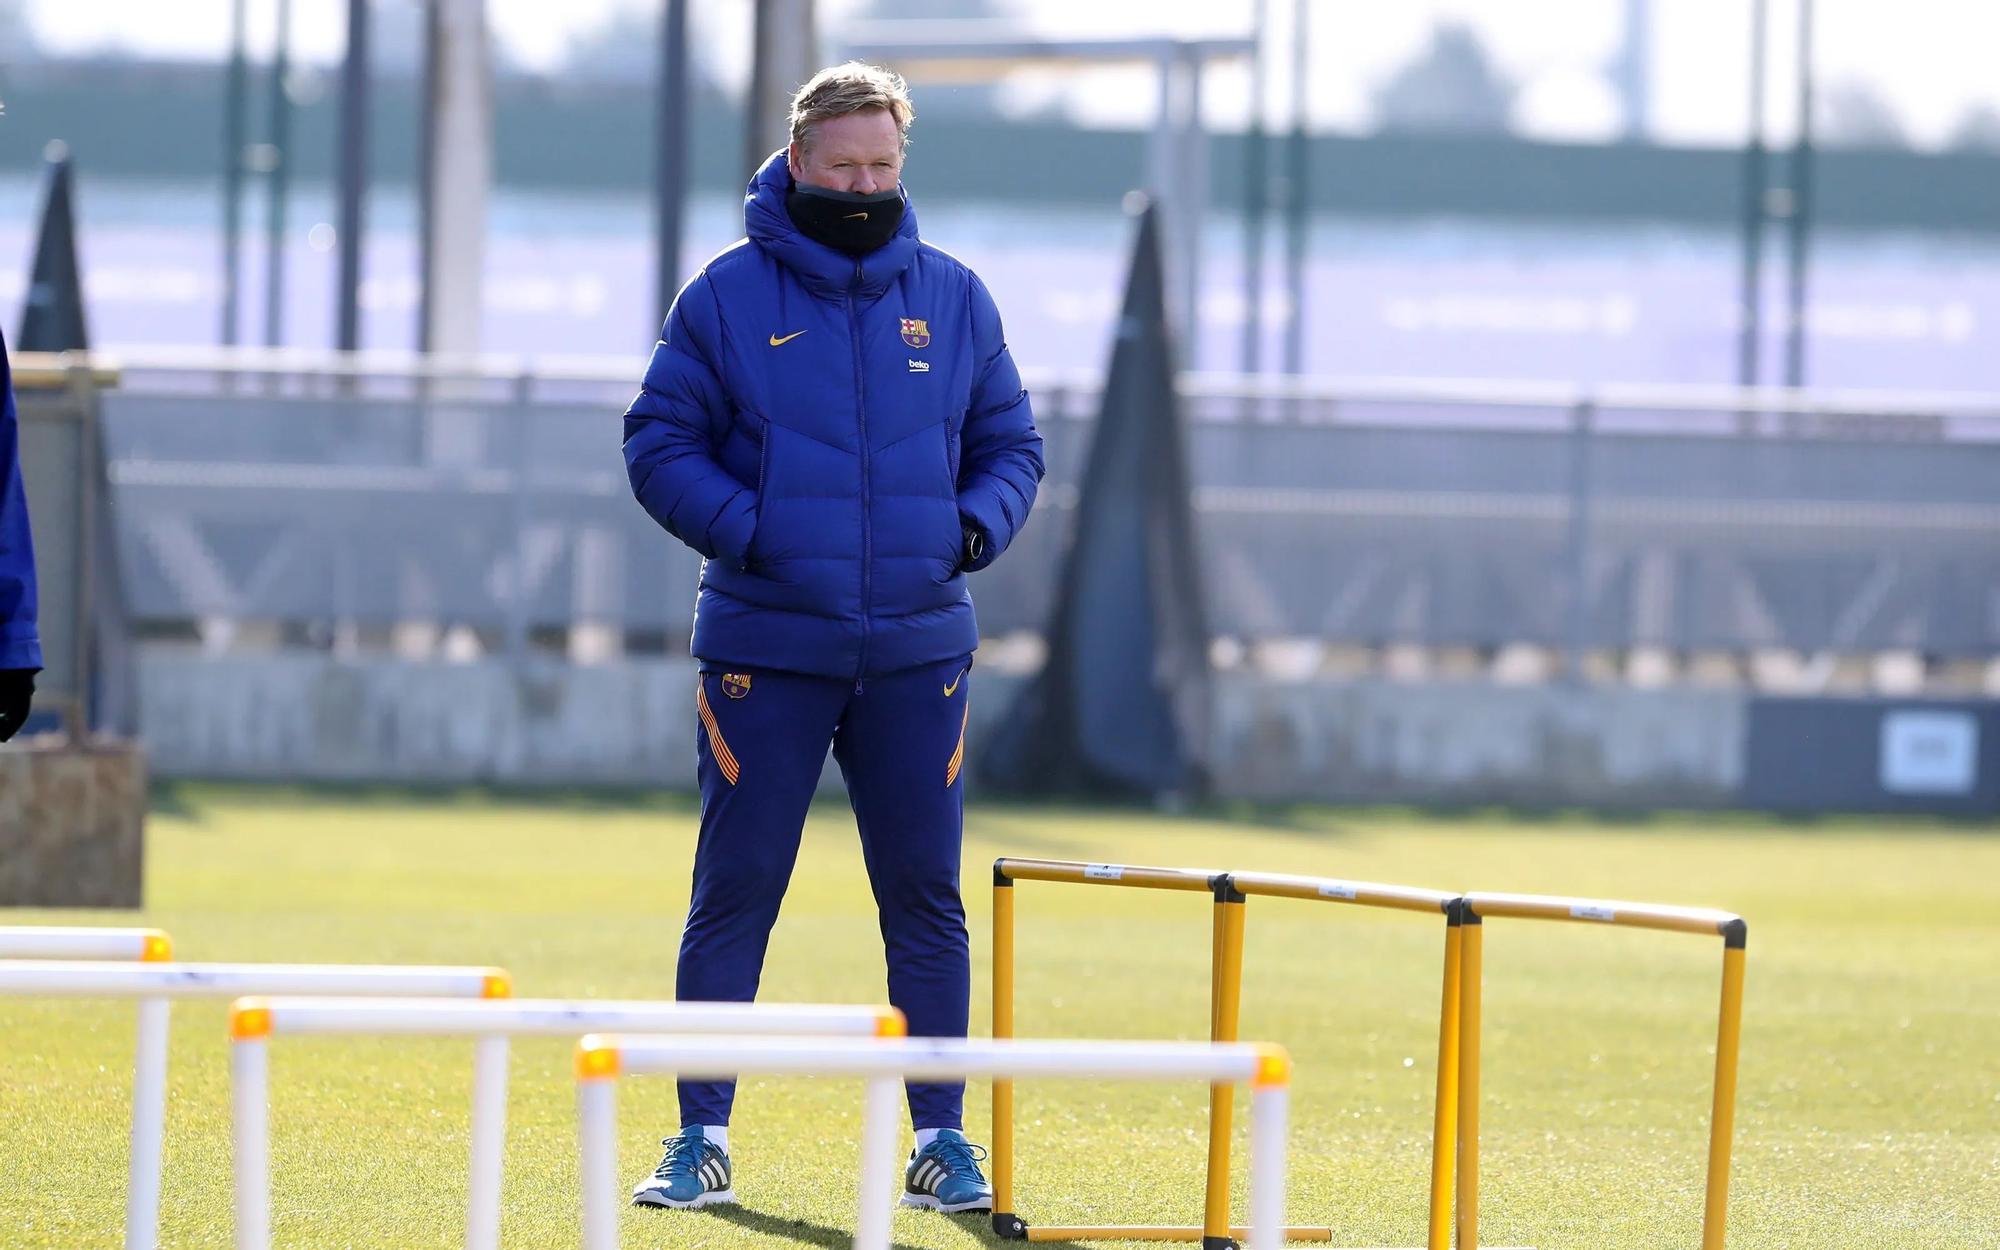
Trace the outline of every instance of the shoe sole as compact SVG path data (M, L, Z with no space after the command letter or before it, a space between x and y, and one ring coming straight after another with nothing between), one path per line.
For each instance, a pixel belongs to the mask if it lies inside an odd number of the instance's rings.
M945 1204L933 1195L905 1191L901 1198L900 1206L939 1211L944 1213L991 1212L993 1200L989 1197L956 1204Z
M670 1199L650 1190L634 1193L632 1200L632 1206L680 1209L693 1209L712 1205L735 1204L737 1200L733 1188L727 1190L706 1192L693 1199L684 1201Z

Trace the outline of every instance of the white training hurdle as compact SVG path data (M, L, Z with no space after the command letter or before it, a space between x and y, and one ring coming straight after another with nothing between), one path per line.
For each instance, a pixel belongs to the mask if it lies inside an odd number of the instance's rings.
M1185 1079L1252 1085L1252 1139L1249 1250L1279 1250L1284 1229L1286 1128L1290 1061L1278 1046L1236 1043L1112 1042L958 1039L644 1038L593 1035L580 1040L576 1058L585 1250L617 1250L620 1189L616 1166L616 1087L620 1076L665 1073L702 1078L746 1073L866 1077L855 1250L889 1250L891 1213L899 1185L900 1085L905 1078L925 1080L1033 1076L1149 1080Z
M163 930L151 928L52 926L0 926L0 960L117 960L163 962L172 959L172 941Z
M124 1245L129 1250L153 1250L157 1242L171 1000L183 998L234 998L258 994L316 995L387 995L437 997L506 998L512 991L506 971L490 967L172 963L168 962L109 963L45 960L0 961L0 996L35 997L137 998L138 1036L133 1085L133 1112Z
M474 1065L466 1246L471 1250L498 1250L510 1037L518 1035L568 1036L612 1029L624 1033L899 1036L905 1031L902 1014L893 1008L864 1006L519 999L489 1001L353 998L252 998L238 1000L231 1015L236 1233L237 1250L268 1250L271 1231L269 1158L268 1043L276 1035L394 1035L477 1037Z

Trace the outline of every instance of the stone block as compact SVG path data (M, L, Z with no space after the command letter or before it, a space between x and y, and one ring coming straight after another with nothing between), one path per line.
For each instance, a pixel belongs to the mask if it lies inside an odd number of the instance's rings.
M73 745L61 735L45 734L0 748L0 906L43 907L137 908L142 905L144 821L147 803L146 760L138 744L108 739Z

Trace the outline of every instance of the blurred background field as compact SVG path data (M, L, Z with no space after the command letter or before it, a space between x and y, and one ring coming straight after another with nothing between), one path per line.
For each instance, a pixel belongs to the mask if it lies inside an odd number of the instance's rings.
M1000 854L1301 872L1449 888L1568 892L1728 906L1752 920L1731 1243L1749 1248L2000 1246L2000 1067L2000 848L1989 827L1874 821L1791 824L1740 816L1428 815L1389 809L1220 809L1175 817L1118 809L985 805L970 818L964 871L974 951L974 1033L987 1023L990 860ZM525 995L670 995L694 820L680 797L174 786L156 796L146 923L169 928L186 959L501 962ZM1486 1241L1507 1246L1648 1248L1696 1240L1718 981L1715 943L1681 935L1499 922L1487 925ZM1414 1246L1423 1236L1442 925L1417 917L1274 900L1251 900L1242 1035L1284 1039L1299 1060L1293 1216L1335 1225L1345 1246ZM466 1043L291 1039L273 1048L275 1219L279 1245L449 1246L461 1234L471 1050ZM76 1248L118 1245L133 1014L124 1005L6 1001L0 1017L0 1245ZM1205 1033L1209 910L1201 897L1024 882L1018 891L1021 1032L1190 1039ZM1022 1208L1043 1221L1181 1222L1197 1212L1206 1098L1201 1089L1047 1083L1020 1090ZM847 1082L757 1081L742 1092L733 1140L743 1209L734 1213L628 1212L627 1244L782 1247L846 1245L860 1088ZM850 816L835 797L817 807L763 981L769 999L880 1001L880 949ZM226 1041L220 1005L176 1006L162 1245L230 1245ZM512 1245L570 1244L578 1233L569 1048L535 1040L516 1047L503 1236ZM623 1171L636 1180L675 1121L671 1081L629 1081L623 1101ZM900 1212L898 1243L929 1248L991 1243L983 1221ZM130 913L21 912L20 921L131 922ZM981 1083L968 1089L969 1127L982 1138L989 1106Z
M983 274L1032 394L1050 469L1032 522L973 590L983 627L967 741L975 1034L987 1026L988 860L1001 854L1309 872L1451 889L1539 891L1731 908L1750 918L1749 981L1729 1244L1746 1248L2000 1247L2000 76L2000 8L1951 0L1405 0L1393 5L1161 0L0 0L0 279L41 568L44 669L32 735L0 752L0 919L161 924L189 960L502 962L526 994L669 997L694 835L691 616L699 564L629 497L619 422L678 284L740 232L743 182L784 136L782 104L818 65L859 54L908 73L918 114L905 177L926 236ZM1646 1250L1697 1241L1717 982L1713 944L1658 933L1489 925L1483 1230L1488 1243ZM1415 1244L1427 1176L1441 925L1254 900L1242 1030L1289 1044L1300 1060L1294 1211L1359 1247ZM279 1244L449 1246L462 1223L469 1046L287 1040L274 1057ZM115 1246L122 1217L130 1008L0 999L0 1248ZM1020 1033L1191 1038L1203 1032L1209 919L1201 898L1022 885ZM1201 1090L1025 1087L1021 1214L1045 1221L1183 1222L1200 1194ZM844 1246L858 1088L758 1081L735 1128L741 1211L626 1215L628 1244ZM765 997L879 1000L881 953L849 814L826 787L773 946ZM177 1006L163 1244L231 1244L222 1007ZM569 1054L558 1042L517 1046L504 1227L509 1245L567 1244L577 1235ZM623 1171L636 1180L675 1119L669 1082L627 1090ZM1098 447L1186 450L1184 469L1089 494ZM1111 385L1128 274L1156 274L1143 354ZM1001 738L1024 725L1050 759L1096 770L1061 798L1055 767L999 767ZM903 1213L904 1247L990 1243L980 1225ZM1057 682L1094 731L1042 734L1032 693ZM1063 616L1063 588L1118 585L1141 566L1145 591ZM1141 203L1161 230L1158 254L1133 248ZM1150 773L1114 756L1147 737Z
M1188 574L1146 607L1190 636L1153 670L1172 675L1186 762L1219 797L1265 801L1528 803L1989 814L2000 810L2000 216L2000 96L1983 57L2000 17L1947 0L1533 0L1511 8L1432 0L1355 13L1314 0L1067 5L1060 0L587 0L555 7L518 0L203 0L169 10L138 0L0 0L0 255L0 300L36 310L34 348L93 348L101 379L43 373L35 408L89 413L96 483L74 502L57 486L69 467L29 474L55 588L66 505L102 509L89 557L67 562L90 596L43 594L45 636L90 639L89 692L59 654L43 678L45 727L86 702L90 726L144 740L153 777L659 787L686 783L689 616L699 564L630 500L618 431L669 298L704 259L739 236L745 178L784 139L788 92L821 63L866 56L907 74L917 109L905 180L926 238L972 264L995 293L1047 443L1048 479L1020 542L974 582L988 686L971 723L974 760L1050 655L1064 560L1084 543L1086 464L1108 414L1133 397L1107 384L1140 199L1156 209L1171 403L1142 402L1140 446L1185 445L1187 466L1143 515L1185 517L1188 549L1151 557ZM1078 626L1139 649L1133 603Z

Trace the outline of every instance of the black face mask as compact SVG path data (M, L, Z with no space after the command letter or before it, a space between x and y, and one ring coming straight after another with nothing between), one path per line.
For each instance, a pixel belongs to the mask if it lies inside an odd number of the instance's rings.
M906 208L899 188L875 194L850 193L798 184L787 194L786 205L792 221L805 236L849 255L860 256L880 248L895 236Z

